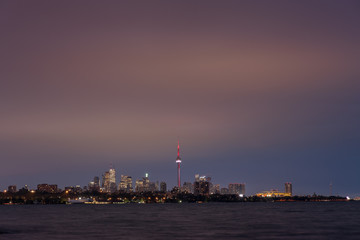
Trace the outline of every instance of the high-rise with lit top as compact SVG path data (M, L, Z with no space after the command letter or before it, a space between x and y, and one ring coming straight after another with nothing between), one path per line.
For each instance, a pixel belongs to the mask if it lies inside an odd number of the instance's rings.
M180 155L180 151L179 140L178 143L178 150L176 162L177 164L177 173L178 187L180 190L181 184L180 169L181 160Z

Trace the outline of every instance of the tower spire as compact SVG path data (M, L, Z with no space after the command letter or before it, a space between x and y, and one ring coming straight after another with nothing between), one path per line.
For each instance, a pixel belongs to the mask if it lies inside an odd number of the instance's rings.
M180 156L180 152L179 139L178 141L178 148L177 146L178 150L177 155L177 160L181 160Z
M178 187L180 190L181 184L180 169L181 160L180 155L180 150L179 139L178 142L178 150L176 162L177 164L177 173Z

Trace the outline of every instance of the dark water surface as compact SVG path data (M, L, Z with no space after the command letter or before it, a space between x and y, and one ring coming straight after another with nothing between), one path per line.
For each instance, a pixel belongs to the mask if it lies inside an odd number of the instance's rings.
M195 204L137 204L115 205L32 205L0 206L0 239L120 239L360 239L360 202L322 202L316 203L294 202L292 203L217 203Z

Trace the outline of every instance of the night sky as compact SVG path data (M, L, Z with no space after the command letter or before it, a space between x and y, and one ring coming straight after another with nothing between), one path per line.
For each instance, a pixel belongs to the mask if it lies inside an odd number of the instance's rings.
M148 172L151 180L165 180L170 188L176 184L176 155L178 138L180 140L182 161L182 181L194 181L194 174L208 175L223 188L229 183L245 182L247 194L273 189L284 190L284 182L292 181L294 194L329 194L329 185L332 181L334 194L360 196L360 1L329 1L320 1L0 1L0 189L6 189L8 185L15 184L20 188L26 183L33 188L40 183L57 183L61 188L70 185L86 185L95 176L99 176L113 164L117 172L117 180L121 174L132 176L134 181Z

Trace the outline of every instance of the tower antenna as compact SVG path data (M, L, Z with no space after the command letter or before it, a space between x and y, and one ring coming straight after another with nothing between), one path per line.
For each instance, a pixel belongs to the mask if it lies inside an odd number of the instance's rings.
M180 148L179 141L178 139L177 159L176 158L177 168L177 175L178 187L180 191L181 183L180 167L181 161L182 163L180 156Z

